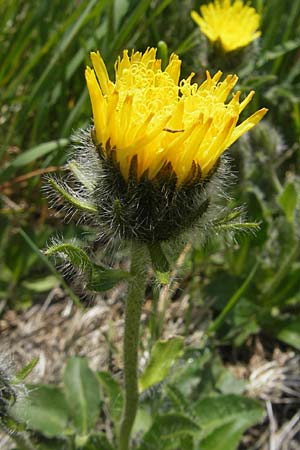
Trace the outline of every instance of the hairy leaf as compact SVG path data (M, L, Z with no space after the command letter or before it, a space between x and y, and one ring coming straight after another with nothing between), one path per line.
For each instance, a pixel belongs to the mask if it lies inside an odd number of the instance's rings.
M140 392L142 392L150 387L155 384L160 382L164 380L168 374L170 369L177 359L182 355L183 351L183 338L179 337L175 337L175 338L163 341L163 340L157 342L154 346L152 350L150 360L144 372L140 378L139 382L139 386Z
M143 436L141 445L138 448L138 450L166 450L170 448L179 448L174 446L175 439L185 435L193 434L199 430L198 425L189 418L183 415L177 414L167 414L169 415L156 416L152 425L148 432Z
M93 428L100 413L100 399L99 384L95 375L88 366L88 362L85 358L75 357L71 357L68 361L64 373L64 390L71 417L73 418L76 428L84 435Z
M51 385L38 385L30 387L28 397L18 401L13 410L14 415L18 420L27 422L29 428L42 433L47 437L55 437L64 436L66 432L68 420L68 410L65 397L63 391L58 387Z

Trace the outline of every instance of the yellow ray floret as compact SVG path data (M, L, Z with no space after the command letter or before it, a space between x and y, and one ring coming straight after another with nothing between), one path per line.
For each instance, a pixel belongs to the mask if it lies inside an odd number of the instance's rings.
M183 184L188 177L194 162L201 167L202 178L206 176L215 165L222 153L243 134L257 124L265 114L267 110L263 108L237 126L239 115L252 99L253 91L240 103L240 93L236 92L228 101L229 96L237 81L236 75L228 75L223 82L219 81L223 73L219 71L212 78L208 71L206 80L199 86L192 82L193 74L179 82L181 62L176 54L172 54L165 70L161 70L161 61L156 58L156 49L150 48L144 53L134 52L129 56L128 51L124 50L122 58L119 57L115 65L115 82L109 80L106 68L99 52L91 54L94 70L88 67L85 74L92 105L97 144L101 144L104 154L114 151L124 179L128 179L130 165L133 157L137 155L137 174L139 178L146 170L149 178L153 179L165 164L170 163L177 176L178 184Z
M260 16L253 7L246 5L240 0L215 0L214 2L201 6L200 9L202 17L196 11L192 11L191 15L193 19L207 37L212 43L219 42L223 48L225 52L230 52L239 49L248 45L261 34L258 30L260 21Z

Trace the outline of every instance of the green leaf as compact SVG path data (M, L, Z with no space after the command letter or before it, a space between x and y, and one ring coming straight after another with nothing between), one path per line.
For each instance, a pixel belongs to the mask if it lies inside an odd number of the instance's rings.
M182 412L185 412L188 408L189 404L188 400L183 394L180 390L180 389L175 386L171 385L167 385L169 386L166 386L166 391L168 396L172 403L175 410Z
M110 43L110 48L113 49L121 48L123 43L127 40L130 35L130 33L134 33L135 29L141 20L141 18L145 17L145 13L151 2L151 0L142 0L138 2L137 1L135 9L131 8L130 11L131 13L124 22L121 28L119 29L114 38Z
M280 326L279 324L275 325L275 327L278 331L275 332L276 337L287 344L292 346L297 349L300 350L300 321L297 317L296 319L291 319L285 320L280 322ZM274 329L273 327L273 331L274 333Z
M95 179L91 180L91 176L87 175L86 171L82 170L82 169L77 162L77 161L73 160L68 163L67 168L72 172L74 176L88 191L92 192L95 186Z
M277 199L278 203L281 207L286 215L287 219L290 223L293 223L294 219L294 214L297 204L297 191L295 186L293 182L288 182L285 186L283 191L278 195Z
M40 438L37 448L34 447L34 450L70 450L69 442L65 439L53 439L45 441L42 442ZM18 448L17 450L23 450L22 448Z
M239 443L243 433L248 427L242 426L237 422L233 421L225 424L217 428L205 438L201 442L198 448L200 450L233 450L237 449Z
M118 30L119 27L123 17L124 17L128 10L130 4L130 0L115 0L113 3L113 14L114 30Z
M194 449L194 440L192 435L188 434L187 434L180 437L180 444L178 448L180 448L180 450L189 450Z
M247 277L240 287L238 288L228 301L227 303L215 320L212 322L207 331L208 334L214 332L219 329L228 315L236 306L238 302L246 292L254 277L256 273L260 263L258 260Z
M52 385L39 385L35 386L32 386L27 397L17 402L13 408L13 415L17 420L26 422L28 424L28 428L42 433L47 437L54 437L63 436L66 431L68 420L68 410L64 394L60 388Z
M97 0L90 0L86 5L86 6L77 19L71 26L65 33L60 40L52 58L44 68L41 76L35 82L30 96L27 100L28 106L29 107L34 99L39 93L42 89L50 75L52 70L59 64L59 60L68 48L73 42L74 39L79 32L87 18L88 15L98 2Z
M110 443L104 433L96 433L89 437L88 441L81 450L115 450L115 449Z
M262 54L261 58L258 60L257 64L257 68L261 67L268 62L278 58L300 47L300 40L299 38L297 39L291 40L284 42L281 44L276 46Z
M234 374L223 366L220 369L220 373L218 377L218 379L216 383L216 387L219 392L223 394L242 394L244 393L246 388L246 384L247 384L245 380L236 378Z
M284 306L290 303L292 298L299 298L300 293L299 290L300 268L300 260L289 265L289 269L287 273L285 273L283 280L272 294L272 296L270 297L268 305L278 306L279 307Z
M163 286L169 283L170 279L170 272L162 272L156 271L156 277L159 284Z
M64 382L64 390L70 413L74 421L75 426L79 430L81 434L86 435L89 430L93 428L100 413L100 397L98 379L88 366L88 362L85 358L75 357L71 357L68 361L65 369L63 378Z
M93 264L88 255L83 249L79 247L74 244L61 242L51 246L44 252L46 256L51 256L56 254L62 258L66 258L70 261L72 265L84 272L91 273L93 269Z
M14 159L11 165L14 167L21 167L35 161L39 158L43 157L49 153L65 147L69 144L69 139L57 139L59 140L43 143L32 148L24 152Z
M90 280L87 286L91 291L98 292L102 292L113 288L117 283L130 279L130 273L119 269L104 269L98 266L94 265Z
M144 402L140 402L140 404L136 415L132 432L132 435L136 435L141 436L147 432L150 428L153 422L153 413L151 409L151 404Z
M45 292L50 290L59 285L59 281L56 276L50 275L49 276L45 276L41 278L35 280L29 281L24 281L22 282L22 286L31 291L36 292Z
M102 292L110 289L120 282L130 278L130 273L119 269L108 269L103 266L94 264L86 252L81 248L74 244L61 242L51 246L45 251L45 255L50 256L56 254L64 259L65 258L69 260L73 266L84 272L88 279L87 286L89 290L96 292Z
M48 182L51 187L67 202L73 206L77 209L88 213L93 213L97 212L97 208L94 204L90 203L84 199L73 195L69 192L60 184L55 180L52 178L48 178Z
M199 436L201 440L199 450L235 450L244 431L258 422L264 417L264 410L260 404L255 400L240 396L231 394L229 395L221 395L217 397L206 397L197 402L194 409L194 416L196 421L201 429Z
M116 424L120 421L122 413L123 405L123 393L121 388L118 382L114 379L110 373L106 372L98 372L97 375L99 379L101 384L104 388L107 396L109 404L108 409L113 423Z
M69 287L66 283L62 277L51 263L49 260L40 250L30 237L24 230L20 229L19 233L27 243L29 247L30 247L34 254L36 254L40 259L48 268L58 280L70 297L79 308L81 306L80 301L79 299Z
M260 404L260 403L255 400L242 396L231 394L227 395L221 395L214 397L206 397L198 401L194 407L194 412L197 417L197 423L204 429L211 430L223 424L233 420L239 420L239 418L247 420L251 419L260 420L263 409Z
M167 376L171 367L178 358L182 355L183 351L183 338L179 337L176 337L171 339L163 341L163 340L156 342L152 350L150 360L144 372L140 378L139 385L140 393L147 389L151 386L164 380Z
M174 449L174 440L178 437L189 434L193 434L199 430L197 424L187 417L179 414L167 414L169 415L156 416L150 429L147 431L142 439L142 443L138 448L138 450L167 450L171 444Z
M13 379L12 383L15 384L19 383L21 381L25 380L27 377L32 371L36 365L38 363L39 359L37 356L36 358L32 359L29 363L16 373L16 374Z
M219 229L221 230L234 232L240 232L238 231L245 232L251 231L254 232L259 231L260 227L259 223L253 222L227 222L229 223L224 223L219 225Z

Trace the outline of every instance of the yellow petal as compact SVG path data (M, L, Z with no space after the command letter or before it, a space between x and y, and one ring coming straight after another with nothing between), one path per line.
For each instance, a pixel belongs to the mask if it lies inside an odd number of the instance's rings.
M94 120L96 131L96 136L99 143L105 141L105 136L103 132L106 128L106 103L101 92L99 85L98 85L94 71L87 67L85 73L88 88L91 100Z
M261 33L258 29L260 21L260 17L254 8L246 4L239 0L216 0L200 7L201 16L195 11L191 11L191 16L200 29L212 43L219 42L225 52L230 52L246 46L259 37Z
M154 178L163 165L171 163L179 184L188 180L193 164L199 164L204 178L210 172L223 152L244 133L257 124L266 113L266 109L261 109L236 127L239 116L254 96L252 91L240 104L240 91L233 94L231 100L227 101L237 81L237 75L229 75L221 82L222 71L218 71L212 77L208 71L206 79L200 86L192 82L193 72L184 80L179 81L181 60L175 54L171 55L168 66L162 72L160 60L156 59L156 49L148 48L144 53L132 51L130 57L126 49L115 65L115 82L110 81L103 61L99 53L92 53L92 59L95 71L89 68L86 69L86 80L91 100L97 140L108 153L113 150L123 177L127 181L132 158L137 154L137 173L139 178L146 171L150 179ZM217 4L218 9L231 4L224 1ZM212 10L208 7L207 14L211 14Z
M170 56L169 63L164 71L170 75L174 82L174 84L178 85L180 74L181 62L178 57L177 55L173 54Z
M102 91L104 95L108 95L109 91L108 86L109 79L106 67L104 62L99 52L95 53L96 52L91 52L91 57L94 68Z
M238 126L237 126L233 132L230 140L229 141L228 146L232 145L239 137L251 129L264 117L268 110L269 109L263 108L259 110L258 110L247 119Z

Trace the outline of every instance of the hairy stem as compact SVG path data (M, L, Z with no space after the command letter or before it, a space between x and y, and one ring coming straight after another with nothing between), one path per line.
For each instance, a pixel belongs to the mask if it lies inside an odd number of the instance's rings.
M138 361L139 333L140 321L142 306L144 298L146 278L146 267L148 260L148 254L147 247L142 244L132 244L131 265L131 274L132 278L130 279L125 311L125 324L123 348L124 354L124 369L125 391L125 400L119 436L119 450L129 450L130 437L137 411L138 405Z

